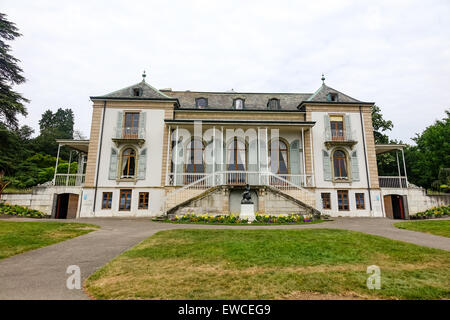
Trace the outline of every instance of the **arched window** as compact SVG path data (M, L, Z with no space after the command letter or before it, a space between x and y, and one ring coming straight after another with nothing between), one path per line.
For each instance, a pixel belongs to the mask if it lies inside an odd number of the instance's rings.
M124 178L131 178L135 176L136 162L136 154L135 150L131 148L126 148L122 153L122 164L121 173L122 171L121 177Z
M196 107L200 109L206 108L208 105L208 100L206 98L200 97L202 98L196 98Z
M342 151L340 150L336 150L333 154L333 158L334 178L337 179L348 179L347 160L346 154Z
M278 100L279 99L273 98L268 101L268 106L267 104L268 109L272 110L276 110L280 109L280 101Z
M288 174L288 147L284 141L278 140L271 141L269 155L270 153L270 162L271 172L278 174Z
M239 110L245 109L244 108L244 100L240 98L234 100L234 109Z
M227 150L227 171L246 171L246 146L244 142L239 140L235 137L228 145ZM231 172L227 174L227 183L232 184L246 184L246 177L245 173Z
M203 155L204 153L204 147L202 141L198 139L192 139L189 144L188 147L186 167L186 172L189 173L204 173L205 168Z

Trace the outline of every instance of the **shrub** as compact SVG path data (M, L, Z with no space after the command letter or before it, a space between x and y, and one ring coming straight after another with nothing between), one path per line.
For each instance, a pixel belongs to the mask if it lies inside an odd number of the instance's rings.
M198 215L194 213L190 213L182 216L176 216L168 220L173 222L188 223L195 223L199 222L203 223L222 224L247 224L250 222L246 219L240 219L238 214L212 216L208 214ZM311 216L305 216L296 214L286 215L277 215L279 216L271 215L261 214L257 212L255 216L253 223L272 224L283 224L308 223L315 219Z
M441 217L450 215L450 206L443 206L439 207L434 207L425 211L416 213L416 214L410 216L410 219L424 219L439 218Z
M40 211L34 209L30 209L22 206L16 205L10 205L6 203L0 203L0 214L19 216L25 217L38 218L43 218L47 215L46 214Z

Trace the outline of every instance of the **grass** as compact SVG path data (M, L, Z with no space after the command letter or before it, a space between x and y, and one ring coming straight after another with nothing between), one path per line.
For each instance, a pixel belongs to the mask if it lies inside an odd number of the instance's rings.
M20 253L46 246L82 235L91 232L99 227L90 224L70 223L46 222L26 222L0 221L0 259L6 258Z
M450 299L450 252L417 246L376 236L345 230L319 229L289 230L202 230L180 229L159 232L116 258L88 278L84 285L89 294L98 299L295 299L313 296L318 297L381 298L396 299ZM381 290L370 290L366 288L367 267L375 264L381 268Z
M446 237L450 237L450 220L423 220L421 221L411 221L395 223L394 226L401 229L405 229L413 231L423 232Z

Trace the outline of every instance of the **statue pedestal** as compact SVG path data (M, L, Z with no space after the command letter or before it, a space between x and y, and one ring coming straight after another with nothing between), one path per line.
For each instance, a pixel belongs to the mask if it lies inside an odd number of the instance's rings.
M250 204L241 204L241 209L239 217L241 219L246 219L250 222L253 222L255 219L254 204L252 203Z

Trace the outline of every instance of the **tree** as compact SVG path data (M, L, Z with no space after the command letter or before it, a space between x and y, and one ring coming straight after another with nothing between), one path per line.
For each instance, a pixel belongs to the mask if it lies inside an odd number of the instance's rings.
M18 125L17 114L25 115L27 115L26 107L22 104L29 101L16 92L12 89L12 85L17 85L22 83L26 80L22 74L23 70L17 64L21 61L10 54L11 48L6 42L13 40L21 35L14 23L8 21L5 14L0 13L0 123L11 129L17 129Z
M388 135L383 133L383 132L387 131L391 131L393 127L393 125L392 121L384 119L380 109L378 106L374 105L372 109L372 122L374 133L375 144L387 144L389 143L389 139Z
M73 137L74 115L72 110L59 108L54 114L51 110L46 110L42 115L40 122L39 120L40 131L40 135L34 139L34 148L35 152L42 152L56 157L58 146L56 139L72 139ZM68 156L68 152L64 149L60 156L66 160Z
M408 178L414 183L426 188L430 188L433 182L437 179L442 168L450 168L450 110L445 110L446 116L443 120L438 120L432 125L426 128L421 134L417 134L413 139L417 145L405 149L405 156L407 163Z
M374 105L372 109L372 121L374 136L375 144L397 144L397 141L390 140L387 134L383 133L386 131L391 131L393 127L392 121L384 119L381 110L378 106ZM382 176L387 175L385 176L393 175L397 174L397 169L396 160L395 156L391 153L385 153L377 156L377 164L379 175Z

